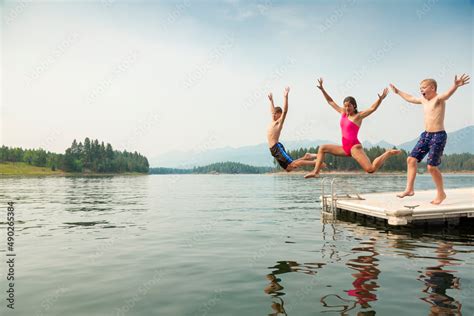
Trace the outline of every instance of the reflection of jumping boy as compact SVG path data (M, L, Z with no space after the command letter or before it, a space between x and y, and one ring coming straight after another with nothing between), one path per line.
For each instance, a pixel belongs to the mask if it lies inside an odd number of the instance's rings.
M429 304L430 304L430 315L462 315L461 311L462 305L461 303L448 295L448 290L453 289L460 289L460 279L453 274L458 271L444 269L445 267L459 265L459 264L453 262L456 252L453 248L453 244L441 242L436 251L439 264L436 266L426 268L424 275L421 275L420 280L425 283L425 287L422 291L428 294L428 296L421 299Z
M279 141L279 139L288 110L288 95L290 88L286 86L284 93L284 105L283 110L279 107L275 107L272 92L268 95L272 117L272 121L269 125L267 133L267 139L271 154L277 161L282 168L289 172L303 166L310 166L314 167L316 162L316 154L307 153L302 158L295 160L287 153L283 145Z
M448 91L442 94L437 94L437 82L433 79L424 79L420 84L420 91L423 96L422 98L416 98L398 89L392 84L390 85L394 93L399 94L405 101L415 104L422 104L424 109L424 118L425 132L422 133L418 142L407 159L407 183L405 191L396 196L401 198L414 195L414 183L416 175L417 164L428 154L428 169L435 183L437 190L437 196L430 202L433 204L440 204L446 197L443 185L442 175L437 166L441 163L441 158L447 139L447 135L444 127L445 107L445 103L458 88L468 83L470 77L464 74L459 79L455 76L454 84Z

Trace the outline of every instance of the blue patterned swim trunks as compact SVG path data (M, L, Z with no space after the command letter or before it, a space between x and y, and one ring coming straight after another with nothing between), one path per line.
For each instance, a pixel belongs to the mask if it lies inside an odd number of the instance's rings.
M424 157L428 154L427 164L433 166L437 166L441 163L441 159L447 139L447 134L445 131L433 132L426 132L426 131L421 134L419 139L417 143L411 152L409 156L416 158L418 162L422 161Z

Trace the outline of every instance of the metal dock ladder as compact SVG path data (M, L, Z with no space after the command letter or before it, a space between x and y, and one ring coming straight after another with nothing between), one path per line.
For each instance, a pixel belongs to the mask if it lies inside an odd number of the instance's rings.
M321 193L322 211L323 213L335 215L337 208L337 199L351 199L364 200L357 191L350 183L346 182L342 182L337 178L333 178L331 179L326 177L321 180ZM343 194L338 194L335 189L339 189L342 187L347 192ZM326 183L330 181L330 194L326 194ZM352 193L348 193L349 190Z

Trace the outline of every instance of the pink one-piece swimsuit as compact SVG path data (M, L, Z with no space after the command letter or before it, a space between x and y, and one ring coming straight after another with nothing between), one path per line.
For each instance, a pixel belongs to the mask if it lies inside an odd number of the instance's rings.
M358 139L358 134L360 127L350 120L349 120L345 112L341 115L340 125L342 133L342 146L347 156L351 156L351 148L355 145L360 144L360 141Z

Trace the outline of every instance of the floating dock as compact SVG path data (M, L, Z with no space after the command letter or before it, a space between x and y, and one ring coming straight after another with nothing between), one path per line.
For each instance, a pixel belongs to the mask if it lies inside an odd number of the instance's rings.
M402 199L397 197L398 192L375 193L363 194L348 194L336 195L331 187L331 194L324 194L324 189L321 198L323 212L335 214L339 211L346 211L386 220L389 225L405 225L417 221L437 221L457 218L470 217L474 217L474 187L469 188L451 189L446 190L447 198L439 205L434 205L429 202L436 196L436 190L416 191L414 196L406 197Z

